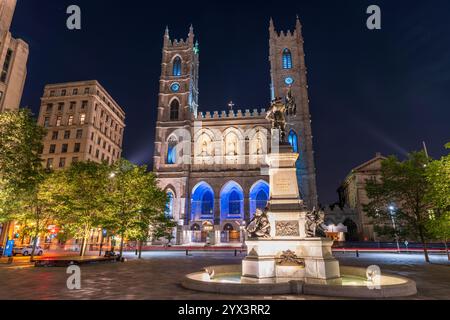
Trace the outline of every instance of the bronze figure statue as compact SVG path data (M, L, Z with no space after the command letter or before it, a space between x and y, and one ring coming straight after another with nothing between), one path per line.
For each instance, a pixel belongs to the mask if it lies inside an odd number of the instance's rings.
M323 225L324 221L324 217L325 215L323 211L316 210L316 208L313 208L313 210L307 213L306 216L306 221L305 225L306 233L307 237L311 238L314 237L326 237L325 229Z
M248 234L249 238L266 239L271 238L270 234L271 228L267 214L268 210L267 207L264 211L258 208L254 216L247 227L246 230Z
M286 105L282 103L282 98L277 98L272 101L271 106L268 112L267 111L266 119L270 121L272 125L272 130L280 130L280 142L286 142Z

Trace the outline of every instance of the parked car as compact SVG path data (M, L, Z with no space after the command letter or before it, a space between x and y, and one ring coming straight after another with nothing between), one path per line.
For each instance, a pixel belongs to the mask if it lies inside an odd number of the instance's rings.
M15 247L13 250L13 254L16 255L20 254L24 256L27 256L31 255L33 248L33 246L26 246L24 247ZM37 246L35 250L35 255L40 256L42 256L44 252L42 248L39 246Z

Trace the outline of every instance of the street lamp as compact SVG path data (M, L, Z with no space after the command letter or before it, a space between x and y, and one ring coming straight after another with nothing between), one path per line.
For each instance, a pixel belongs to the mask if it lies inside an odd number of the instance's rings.
M397 248L397 252L400 253L400 249L398 233L397 234L395 219L395 207L392 205L391 205L387 208L389 209L392 222L395 235Z

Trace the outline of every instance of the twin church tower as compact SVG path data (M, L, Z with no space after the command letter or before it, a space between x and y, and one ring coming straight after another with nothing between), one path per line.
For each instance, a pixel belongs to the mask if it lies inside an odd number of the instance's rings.
M168 214L178 221L177 243L203 242L208 238L212 243L237 241L242 236L241 227L259 207L264 208L269 197L268 176L262 169L266 166L265 157L271 150L270 124L265 118L266 110L234 110L206 112L199 112L199 48L191 26L187 39L172 40L167 28L164 37L154 157L154 170L158 177L161 186L169 196ZM297 107L296 114L288 116L288 139L294 150L300 154L297 166L297 173L301 195L309 209L317 205L316 181L305 61L301 23L297 17L295 31L277 32L271 18L269 30L271 96L285 98L289 92L295 100Z

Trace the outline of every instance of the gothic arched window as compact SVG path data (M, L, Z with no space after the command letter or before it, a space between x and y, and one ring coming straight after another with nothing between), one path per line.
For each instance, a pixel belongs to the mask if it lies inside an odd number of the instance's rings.
M292 57L291 52L289 49L285 48L283 51L282 61L283 67L283 69L291 69L293 66L292 61Z
M176 99L174 100L173 100L170 106L170 120L173 121L179 120L179 109L180 105L178 100Z
M289 134L288 141L291 146L292 146L294 152L297 153L298 153L298 138L296 133L292 130L291 130Z
M171 218L173 218L174 199L174 194L170 189L167 193L167 200L165 213L166 217Z
M177 142L175 138L171 138L168 143L167 162L167 164L176 164L176 148Z
M173 76L181 76L182 70L182 62L180 57L176 57L173 61Z

